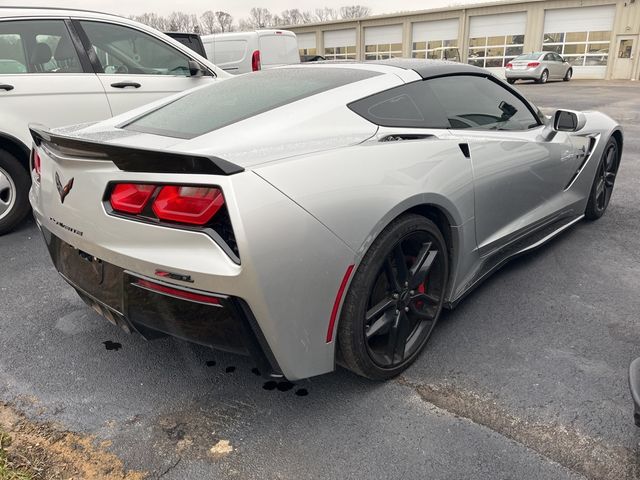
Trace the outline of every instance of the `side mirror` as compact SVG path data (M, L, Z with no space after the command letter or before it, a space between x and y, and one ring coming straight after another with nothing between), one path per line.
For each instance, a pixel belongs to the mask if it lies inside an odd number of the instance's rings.
M203 71L201 65L197 62L193 60L188 60L188 65L190 76L199 76L203 74Z
M576 132L582 129L586 123L586 117L582 112L578 112L566 110L557 110L553 117L553 127L555 131L570 132Z

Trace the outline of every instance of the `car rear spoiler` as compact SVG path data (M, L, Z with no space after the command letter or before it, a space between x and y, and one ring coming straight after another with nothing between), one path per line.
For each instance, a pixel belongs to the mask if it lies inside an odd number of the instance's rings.
M242 172L244 168L220 158L213 156L207 156L156 150L151 150L119 145L108 144L56 134L45 129L30 125L31 136L37 146L43 145L55 154L77 158L108 161L113 162L120 170L130 172L159 173L180 173L226 175L231 175Z

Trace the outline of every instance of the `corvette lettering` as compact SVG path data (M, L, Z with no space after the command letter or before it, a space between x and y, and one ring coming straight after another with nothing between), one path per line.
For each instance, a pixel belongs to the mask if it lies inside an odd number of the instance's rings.
M66 230L79 236L83 236L83 232L75 229L59 221L58 221L52 217L49 217L49 220L56 225Z

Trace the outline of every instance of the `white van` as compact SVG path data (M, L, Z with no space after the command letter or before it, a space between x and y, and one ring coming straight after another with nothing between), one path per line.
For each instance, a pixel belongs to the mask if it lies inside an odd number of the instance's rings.
M206 35L201 37L208 59L227 72L233 74L240 74L273 67L300 63L299 51L295 33L283 30L258 30L251 32L243 32Z

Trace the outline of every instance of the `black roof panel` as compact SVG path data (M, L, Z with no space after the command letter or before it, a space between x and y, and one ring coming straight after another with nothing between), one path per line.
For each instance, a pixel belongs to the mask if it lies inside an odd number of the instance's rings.
M393 66L400 68L414 70L423 78L460 73L473 73L486 75L491 73L482 68L466 64L450 61L443 60L409 59L397 58L388 60L370 61L364 63L370 63Z

